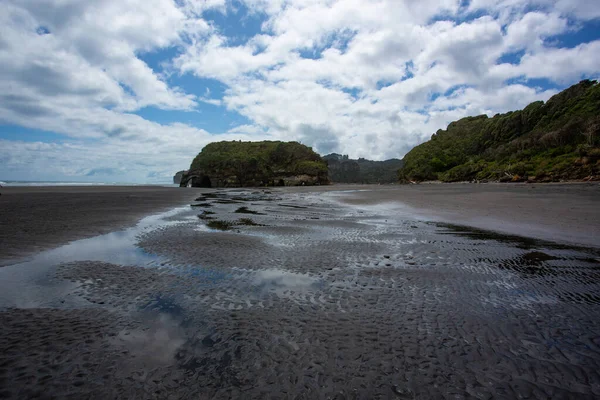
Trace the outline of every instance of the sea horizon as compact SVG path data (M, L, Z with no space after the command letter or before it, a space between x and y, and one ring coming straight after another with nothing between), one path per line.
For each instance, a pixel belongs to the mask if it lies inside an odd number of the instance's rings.
M0 180L0 185L6 187L16 187L39 186L159 186L174 187L179 185L167 182L159 183L143 183L121 182L96 182L74 181L38 181L16 180Z

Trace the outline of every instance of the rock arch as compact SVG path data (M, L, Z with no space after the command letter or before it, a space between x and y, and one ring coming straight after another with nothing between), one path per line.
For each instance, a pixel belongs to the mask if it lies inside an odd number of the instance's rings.
M198 179L198 183L197 187L206 188L211 188L212 186L212 184L209 176L207 175L203 175Z
M208 175L200 174L194 174L192 175L184 176L180 184L181 187L195 187L208 188L212 188L212 181Z

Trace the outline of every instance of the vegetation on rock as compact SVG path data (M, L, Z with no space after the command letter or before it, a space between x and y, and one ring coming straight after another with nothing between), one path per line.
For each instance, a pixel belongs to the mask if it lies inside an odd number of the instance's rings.
M596 81L584 80L549 99L545 104L541 101L532 103L522 110L495 115L492 119L484 115L466 118L450 123L446 130L438 130L429 141L413 148L404 158L404 165L399 172L400 181L440 180L445 182L478 180L523 181L553 181L597 178L600 171L600 86Z
M373 161L362 158L356 159L349 159L347 155L333 153L323 157L327 161L330 180L335 183L392 183L397 181L397 175L399 168L403 166L403 161L398 159L392 159L384 161Z
M240 207L233 212L237 213L252 214L259 215L263 213L248 209L248 207L244 206L242 207Z
M250 218L240 218L237 223L238 225L251 226L265 226L255 222L255 221Z
M209 228L217 230L228 230L232 228L236 225L234 222L222 220L211 220L206 224Z
M194 159L188 172L181 181L182 187L186 185L208 187L282 186L321 184L328 183L326 162L309 147L296 142L264 141L258 142L224 141L207 144Z
M210 216L215 214L215 212L205 210L203 213L198 215L198 218L202 220L211 220L216 218Z
M213 219L208 221L206 225L208 228L218 230L226 231L234 228L237 226L264 226L266 225L259 224L250 218L241 218L236 221L218 220ZM200 218L203 219L210 219L208 218Z

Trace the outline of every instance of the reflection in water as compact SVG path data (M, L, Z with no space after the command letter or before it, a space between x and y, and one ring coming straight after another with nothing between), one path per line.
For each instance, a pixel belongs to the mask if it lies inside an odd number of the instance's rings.
M597 284L600 280L600 270L597 257L600 253L597 249L567 245L514 235L509 235L463 226L441 223L433 224L443 229L440 234L445 235L449 234L470 239L477 243L485 244L484 250L488 257L476 259L481 263L496 265L500 270L509 271L516 274L521 279L532 281L527 284L521 283L519 287L508 291L515 306L529 304L552 304L557 301L565 303L587 304L592 305L600 304L600 297L597 293ZM510 256L511 247L526 251ZM538 291L524 288L530 285L537 285ZM543 287L543 292L538 290Z
M165 313L160 313L157 315L150 314L142 318L142 328L130 330L123 330L115 339L117 345L123 346L133 356L127 364L132 364L128 367L134 369L141 368L155 368L161 365L169 365L174 362L177 351L186 341L186 334L180 325L180 321Z
M491 240L516 246L518 248L529 250L531 249L542 248L570 250L579 250L595 252L595 250L586 247L567 245L549 241L516 235L506 234L488 230L480 229L472 227L448 223L432 222L431 224L439 228L438 233L469 238L471 239L484 241Z
M316 286L319 284L319 280L306 274L302 274L289 272L282 270L271 269L267 270L255 271L253 283L258 286L266 289L283 290L289 289L292 290L301 290Z
M32 260L0 268L0 307L10 307L31 308L43 306L57 306L64 303L63 295L71 290L73 285L63 282L54 282L50 280L50 272L60 264L82 261L95 261L104 262L120 265L131 265L146 266L155 265L160 261L159 257L148 253L136 246L138 235L163 227L178 224L179 220L169 220L188 208L178 208L168 212L144 218L134 227L124 230L86 239L78 240L57 248L39 253Z
M597 338L600 316L598 252L452 225L431 225L379 207L370 210L332 204L304 195L265 204L249 204L263 214L257 218L270 227L242 227L234 233L218 234L204 229L195 209L150 218L130 230L77 242L43 254L30 261L0 271L0 302L31 307L49 306L70 307L76 304L56 305L61 293L78 292L92 303L109 309L107 329L94 322L82 332L68 321L49 339L29 328L33 353L46 355L47 346L65 342L63 336L75 335L65 352L82 353L86 363L67 362L51 381L60 381L55 393L72 392L70 379L81 367L86 384L101 382L89 391L99 398L289 398L383 398L502 397L573 398L597 394L600 363ZM226 191L210 193L198 201L222 200L212 208L219 218L231 218L238 205L226 200ZM0 382L12 382L26 375L16 368L0 368ZM25 361L33 372L57 363L33 358ZM25 314L11 324L21 326L41 310L16 310ZM136 248L136 235L153 230L139 245L162 256L147 254ZM63 282L48 280L53 265L58 263ZM87 340L97 334L97 348L86 353ZM112 356L110 370L93 364ZM243 193L233 201L246 201L256 193ZM47 383L31 378L32 386L39 390ZM190 223L158 230L179 220ZM290 203L304 208L284 207ZM89 259L103 262L76 262ZM69 285L80 285L75 292ZM117 387L114 393L102 392Z
M184 309L177 303L173 297L165 296L159 293L155 298L142 307L142 310L154 312L159 313L167 314L173 317L178 317L178 318L183 316Z

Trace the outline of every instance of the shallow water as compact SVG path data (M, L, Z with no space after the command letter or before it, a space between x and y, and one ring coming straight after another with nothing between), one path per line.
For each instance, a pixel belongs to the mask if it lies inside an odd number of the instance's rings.
M35 389L61 396L67 393L100 398L164 398L169 394L179 398L438 398L445 396L460 398L595 398L600 394L600 251L436 222L413 214L411 209L386 206L358 207L338 203L336 194L290 194L274 191L215 191L196 202L205 206L187 207L142 220L136 228L73 243L42 254L25 263L0 269L0 307L17 307L0 314L8 333L43 325L52 340L77 345L48 351L44 339L16 339L7 333L0 342L0 348L19 350L0 358L0 363L15 362L23 369L0 368L0 382L18 383L5 389L10 397L28 397ZM215 213L204 215L235 224L227 231L207 228L208 219L197 218L205 209ZM249 216L257 226L239 225L239 220ZM259 214L235 213L241 205ZM63 321L50 327L43 324L48 318ZM53 373L56 354L63 358ZM94 309L93 315L79 312ZM87 377L83 384L77 373Z
M144 218L135 226L128 229L86 239L78 240L57 248L40 253L32 258L20 263L0 268L0 307L20 307L35 308L56 303L57 297L63 295L65 290L60 284L53 285L50 281L51 275L58 265L80 261L92 261L112 263L120 265L130 265L145 266L154 265L160 261L160 257L150 254L136 246L139 235L162 227L171 226L184 221L166 221L168 219L178 215L188 208L178 208L168 212Z

